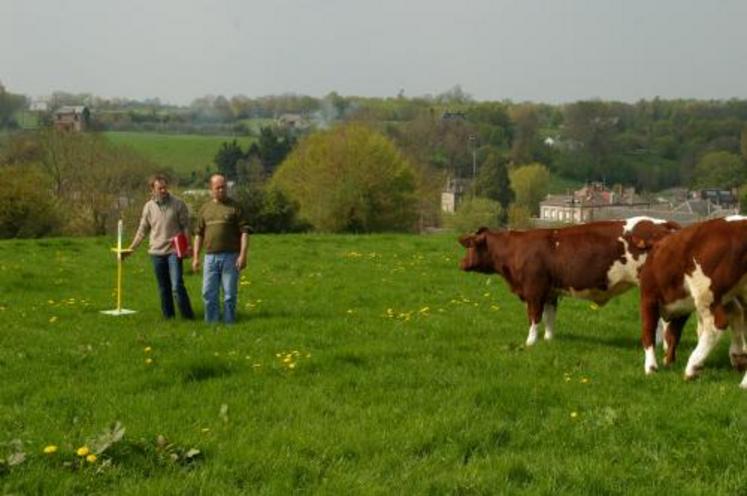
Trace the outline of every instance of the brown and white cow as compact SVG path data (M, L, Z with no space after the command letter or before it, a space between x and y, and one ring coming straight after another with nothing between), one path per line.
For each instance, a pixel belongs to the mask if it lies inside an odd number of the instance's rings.
M553 338L555 316L559 297L565 295L587 299L601 305L638 284L638 274L653 243L680 228L676 223L645 217L637 217L626 220L597 222L555 229L539 229L524 231L491 231L483 227L476 234L463 236L458 240L468 250L460 265L462 270L498 274L505 278L512 291L526 304L530 327L526 343L531 346L537 341L539 324L544 315L545 339Z
M659 317L672 321L665 338L669 344L665 361L671 363L685 322L691 312L698 312L698 344L690 356L685 371L686 379L694 378L725 329L731 324L733 333L730 354L731 363L739 370L747 368L747 344L745 340L744 310L747 306L747 217L735 215L689 226L658 242L652 250L640 274L641 290L642 343L645 357L644 365L646 374L657 370L656 358L653 349L655 331ZM740 386L747 389L747 373Z

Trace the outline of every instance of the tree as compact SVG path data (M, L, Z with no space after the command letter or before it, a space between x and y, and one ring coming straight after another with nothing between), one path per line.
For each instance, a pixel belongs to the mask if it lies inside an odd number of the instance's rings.
M747 167L738 155L729 152L721 151L707 153L697 164L693 181L696 188L728 188L737 187L747 182Z
M505 216L505 211L498 202L485 198L469 198L464 201L453 215L446 217L445 222L447 226L454 232L461 233L475 232L479 227L499 228L503 223L503 219Z
M294 140L290 133L277 131L268 126L260 128L260 134L258 142L257 151L259 157L267 173L271 175L277 167L286 157L292 148Z
M533 150L537 137L537 133L539 126L539 121L537 113L533 105L528 104L512 107L510 113L514 124L513 139L511 149L511 158L514 163L527 163L533 159Z
M225 176L229 180L237 180L237 162L244 158L244 154L237 142L234 139L231 143L227 142L222 143L221 147L216 154L214 160L219 172Z
M740 148L742 159L747 162L747 126L742 128L740 136Z
M539 211L539 204L547 195L550 174L547 168L543 164L535 163L517 168L510 172L510 178L511 186L516 195L516 205L528 209L530 213L537 214Z
M18 125L15 119L15 114L26 106L26 96L14 94L6 91L5 87L0 82L0 129L7 127L14 127Z
M29 166L1 166L0 171L0 238L29 237L39 237L55 232L59 227L60 221L54 198L49 193L50 182L48 177L36 168Z
M274 174L271 186L278 188L294 202L298 204L300 216L318 230L336 232L344 231L363 232L408 230L414 226L416 213L414 192L415 188L414 169L388 138L360 124L348 124L328 130L317 132L307 137L299 144Z
M479 196L491 199L498 202L503 208L505 213L510 203L514 200L515 195L511 187L507 166L507 159L502 155L496 152L491 152L482 164L477 179L476 189L475 193Z

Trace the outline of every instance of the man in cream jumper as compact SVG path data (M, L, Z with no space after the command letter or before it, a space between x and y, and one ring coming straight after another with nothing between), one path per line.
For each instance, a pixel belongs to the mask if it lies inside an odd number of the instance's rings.
M188 294L183 282L182 259L177 256L171 239L181 232L189 236L189 214L186 204L180 199L170 194L168 190L168 181L165 176L157 175L150 178L152 197L144 206L138 229L129 248L134 251L149 232L149 250L158 286L163 316L168 319L175 318L174 296L182 318L193 319L194 315Z

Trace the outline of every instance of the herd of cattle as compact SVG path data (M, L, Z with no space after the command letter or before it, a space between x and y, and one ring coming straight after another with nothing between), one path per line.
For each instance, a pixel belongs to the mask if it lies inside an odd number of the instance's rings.
M588 299L599 305L635 286L640 286L640 305L645 373L657 371L655 348L657 328L661 325L664 329L665 364L673 363L683 327L691 313L697 312L698 342L686 365L685 379L694 379L724 330L731 326L732 338L729 354L732 365L739 371L747 370L747 327L744 320L747 307L747 217L734 215L725 218L707 221L682 228L675 223L647 217L638 217L620 221L606 221L554 229L539 229L524 231L492 231L485 228L458 240L468 250L460 265L462 270L501 275L507 282L510 288L526 305L530 327L526 345L532 345L537 341L540 321L544 321L546 340L553 337L555 315L559 297L565 295ZM739 387L747 388L747 372Z

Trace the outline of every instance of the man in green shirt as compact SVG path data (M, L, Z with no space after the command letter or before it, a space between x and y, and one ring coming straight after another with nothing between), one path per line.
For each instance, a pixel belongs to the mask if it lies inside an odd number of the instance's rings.
M205 307L205 322L218 322L220 318L219 291L223 287L224 305L223 319L226 324L235 323L239 272L246 267L246 259L249 243L250 228L240 206L233 200L227 196L226 178L220 174L213 174L210 179L210 188L211 200L203 205L198 215L194 244L193 271L199 270L200 264L199 255L204 245L206 253L204 263L202 295Z

